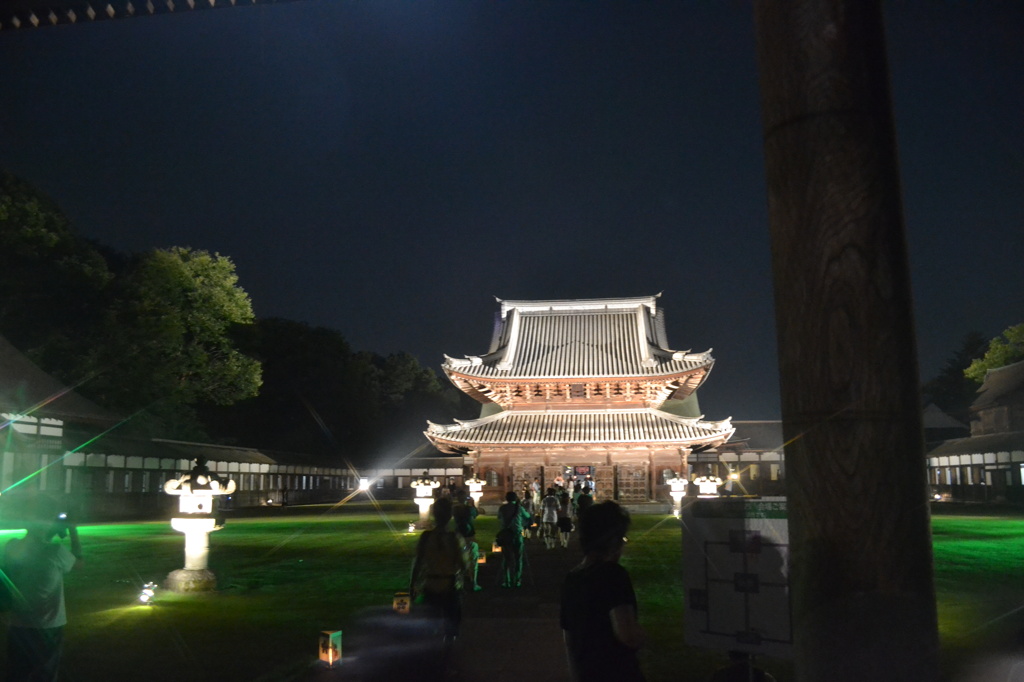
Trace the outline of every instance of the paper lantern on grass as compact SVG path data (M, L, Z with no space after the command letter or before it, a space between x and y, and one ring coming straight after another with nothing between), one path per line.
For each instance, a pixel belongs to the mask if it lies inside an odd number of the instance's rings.
M139 602L143 604L150 605L152 604L155 597L155 591L158 586L153 582L147 582L143 586L139 595Z
M331 666L340 663L341 659L342 643L342 631L321 631L319 638L319 660Z
M502 551L500 546L496 541L492 543L492 553L499 553Z
M410 613L411 599L409 593L405 592L399 592L394 595L393 602L393 610L397 613L406 615Z

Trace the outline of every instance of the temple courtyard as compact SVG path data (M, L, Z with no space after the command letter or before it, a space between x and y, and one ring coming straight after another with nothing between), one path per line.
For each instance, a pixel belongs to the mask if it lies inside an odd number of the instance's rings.
M183 538L165 522L89 525L81 528L86 561L67 578L68 625L61 676L65 680L144 679L155 681L210 680L418 679L417 658L411 653L425 640L414 616L400 616L392 610L395 593L406 589L417 536L407 530L417 511L409 502L267 509L252 517L229 517L226 527L210 536L210 568L217 574L218 588L213 593L180 595L158 586L183 560ZM1024 635L1024 515L956 515L939 512L933 519L937 593L944 679L957 682L990 679L1024 679ZM498 557L490 552L480 574L484 591L466 595L463 630L448 680L565 680L557 623L557 591L563 574L578 558L578 547L546 549L538 538L527 541L528 564L521 590L500 590L496 585ZM623 562L632 575L638 596L640 619L651 639L642 659L649 681L704 680L726 660L723 653L689 648L683 642L680 527L672 516L636 515ZM342 631L342 666L329 672L318 665L318 637L323 630ZM488 550L496 528L492 509L478 520L481 550ZM759 662L780 681L793 679L790 663L766 658ZM153 603L145 606L138 598L146 582L158 583ZM0 530L0 543L21 532ZM4 649L0 647L0 669L4 668Z

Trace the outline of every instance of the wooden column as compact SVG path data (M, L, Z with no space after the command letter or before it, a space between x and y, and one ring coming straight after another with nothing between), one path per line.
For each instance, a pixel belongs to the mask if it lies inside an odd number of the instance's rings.
M808 681L932 681L937 679L937 633L928 506L911 297L881 11L879 0L758 0L755 11L774 278L792 556L792 600L797 678Z

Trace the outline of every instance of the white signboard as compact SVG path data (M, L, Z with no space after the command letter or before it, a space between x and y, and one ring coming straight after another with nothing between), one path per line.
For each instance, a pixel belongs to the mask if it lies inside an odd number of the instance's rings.
M682 514L683 582L685 590L685 640L691 646L732 650L783 657L790 656L792 640L788 581L789 553L785 498L740 499L739 498L697 499L684 509Z

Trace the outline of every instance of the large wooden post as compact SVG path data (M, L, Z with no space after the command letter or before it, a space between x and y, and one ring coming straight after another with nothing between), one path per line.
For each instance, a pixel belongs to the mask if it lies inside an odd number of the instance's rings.
M937 679L937 632L914 328L881 10L878 0L759 0L755 7L777 322L792 554L792 600L797 677L807 681L931 681Z

